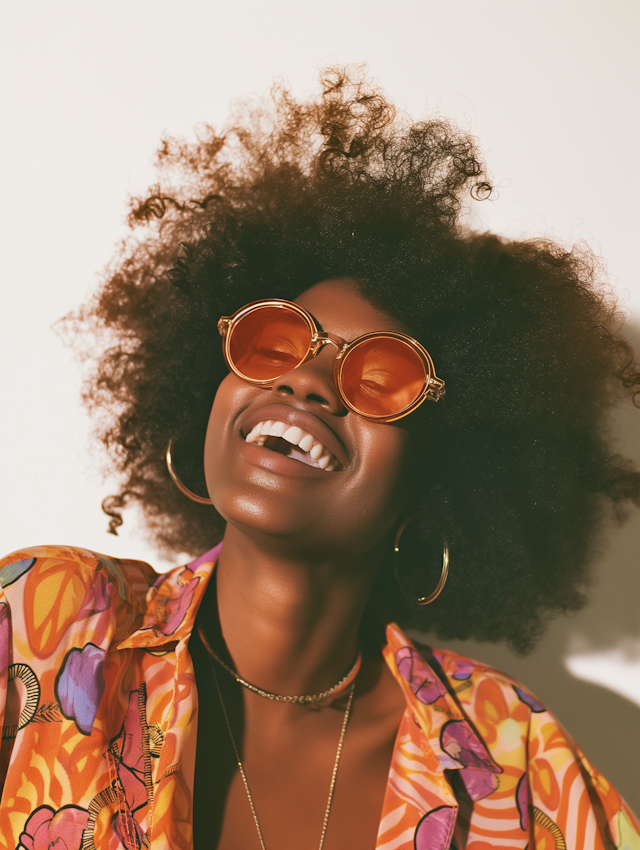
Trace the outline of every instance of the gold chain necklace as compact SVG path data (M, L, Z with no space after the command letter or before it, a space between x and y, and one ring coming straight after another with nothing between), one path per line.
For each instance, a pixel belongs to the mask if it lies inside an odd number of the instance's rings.
M262 850L266 850L265 844L249 785L235 740L222 695L213 661L214 657L199 627L198 631L202 641L208 651L209 660L214 680L228 731L236 759L260 842ZM323 849L331 808L341 754L352 705L355 687L355 674L354 679L351 683L348 700L343 719L342 726L332 773L328 798L323 820L322 830L320 839L319 850ZM361 658L360 654L357 663L358 665ZM272 699L279 695L272 695ZM266 696L270 692L264 692ZM285 697L284 701L288 701Z
M243 679L216 654L208 642L200 625L198 631L199 636L209 655L219 665L241 685L247 689L265 698L276 701L304 705L312 704L318 707L319 703L328 697L333 695L353 682L358 674L362 660L362 655L360 651L353 665L346 675L341 678L335 685L320 694L312 695L282 695L264 690Z

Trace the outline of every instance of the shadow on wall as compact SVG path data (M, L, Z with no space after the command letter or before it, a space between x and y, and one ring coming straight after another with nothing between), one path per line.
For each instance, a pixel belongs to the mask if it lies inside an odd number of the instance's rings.
M564 660L579 645L582 652L597 653L618 648L640 647L640 512L632 508L629 518L623 527L614 526L610 530L608 542L594 565L590 604L575 616L556 619L534 651L522 659L503 646L472 641L448 641L446 646L463 654L494 666L527 685L570 732L593 764L614 784L636 813L640 813L640 705L606 687L577 679L565 668ZM633 459L640 469L640 412L627 402L616 421L620 453ZM640 350L640 329L634 328L627 332L636 349ZM635 664L627 666L628 674L640 679L640 665L636 656ZM434 646L446 645L431 634L421 638ZM618 682L625 674L622 666L617 676Z

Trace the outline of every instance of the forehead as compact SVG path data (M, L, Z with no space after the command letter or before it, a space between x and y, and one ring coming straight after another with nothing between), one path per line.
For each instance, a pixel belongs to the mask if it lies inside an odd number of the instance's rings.
M409 333L407 326L371 303L358 290L356 282L348 278L341 278L322 281L307 290L297 297L295 301L310 312L321 325L323 330L337 335L348 341L363 334L378 331L392 331Z

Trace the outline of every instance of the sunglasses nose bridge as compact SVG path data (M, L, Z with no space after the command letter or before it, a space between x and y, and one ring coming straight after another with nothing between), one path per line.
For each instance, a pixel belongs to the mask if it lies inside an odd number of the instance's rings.
M317 331L313 336L306 355L297 365L291 364L287 371L269 382L275 391L292 393L302 399L321 402L330 413L341 414L344 410L344 405L335 380L335 370L331 365L343 347L341 338ZM331 357L316 359L321 354L327 344L336 348L337 352Z
M339 357L343 352L347 346L347 342L337 335L323 332L324 333L318 333L316 339L312 352L314 356L318 354L325 345L333 345L337 351L335 355Z

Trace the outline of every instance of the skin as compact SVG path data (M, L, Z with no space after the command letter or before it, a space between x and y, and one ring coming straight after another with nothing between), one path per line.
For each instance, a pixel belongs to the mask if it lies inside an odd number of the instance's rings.
M318 693L334 685L351 666L360 646L363 654L325 842L326 850L371 850L375 842L394 740L406 703L381 656L377 636L362 627L363 612L378 571L390 553L396 528L411 513L417 452L425 405L396 423L374 423L344 409L333 379L335 348L327 345L318 356L265 388L250 385L231 372L219 387L212 409L205 447L205 471L210 497L228 524L215 578L201 609L200 622L212 646L247 680L268 691L286 694ZM345 708L345 694L319 710L269 701L242 688L218 668L218 681L241 753L267 849L292 850L319 844L330 779ZM206 653L196 639L193 648L200 702L195 811L195 846L235 850L261 847L238 770ZM251 424L263 418L262 409L275 404L309 415L318 429L329 428L343 468L333 472L313 469L264 449L247 448L244 438ZM320 282L297 298L324 330L348 340L373 330L408 331L406 327L361 297L353 281L340 279Z

